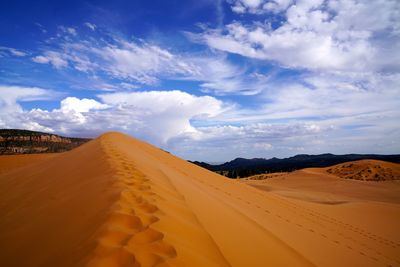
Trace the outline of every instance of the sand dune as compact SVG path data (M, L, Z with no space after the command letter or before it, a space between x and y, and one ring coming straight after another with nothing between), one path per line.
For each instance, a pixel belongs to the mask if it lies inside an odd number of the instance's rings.
M367 180L376 181L400 180L400 164L391 163L382 161L374 160L360 160L342 164L340 164L324 169L329 173L345 179Z
M395 266L400 264L400 233L396 226L400 218L399 204L388 201L384 203L368 200L355 200L354 196L344 196L347 204L329 205L290 196L290 190L285 188L289 195L279 193L278 184L268 190L259 190L240 181L230 180L189 163L150 145L118 133L108 133L74 150L46 159L39 160L25 167L3 172L0 177L0 261L2 266L244 266ZM350 210L364 211L361 223Z
M16 169L25 167L43 160L49 159L57 155L58 154L51 154L53 153L46 154L42 153L44 154L32 154L14 155L10 155L6 156L0 155L0 174L3 174L7 172L12 170L15 171Z

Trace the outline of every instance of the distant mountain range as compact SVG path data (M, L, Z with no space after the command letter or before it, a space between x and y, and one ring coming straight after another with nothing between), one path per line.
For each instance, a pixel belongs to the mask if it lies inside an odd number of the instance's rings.
M244 177L263 173L284 172L288 172L300 169L312 167L326 167L350 161L365 159L372 159L386 161L396 163L400 163L400 154L392 155L360 154L355 154L337 155L326 153L327 154L313 155L302 154L287 158L282 159L274 158L269 159L259 158L248 159L242 158L237 158L231 161L222 164L214 165L203 162L194 161L193 163L206 169L220 173L231 178Z
M81 138L77 138L65 137L53 134L46 133L34 131L15 129L0 129L0 154L19 154L42 153L62 152L70 150L86 142L92 139Z

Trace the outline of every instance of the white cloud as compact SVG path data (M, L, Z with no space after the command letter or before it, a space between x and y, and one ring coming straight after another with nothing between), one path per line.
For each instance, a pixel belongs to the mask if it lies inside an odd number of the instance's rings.
M69 65L75 69L82 72L94 74L106 74L111 78L120 80L125 85L129 83L133 86L140 84L154 85L159 82L159 78L166 77L178 77L190 75L195 71L195 65L185 58L160 47L144 42L127 41L109 36L109 41L104 41L101 43L93 39L82 40L78 41L67 39L57 39L52 40L55 47L53 50L47 51L42 55L32 58L36 63L51 63L55 68L60 69Z
M6 97L2 94L0 98L0 126L8 128L26 128L40 130L40 129L68 135L89 136L94 136L106 131L115 130L124 132L151 142L157 145L165 144L173 137L183 134L197 131L191 121L206 121L225 111L225 104L211 96L196 96L180 91L157 91L102 94L98 96L101 101L97 101L93 99L81 99L74 97L68 97L62 100L59 108L51 110L36 109L25 110L17 103L23 101L30 101L46 98L49 91L38 88L4 87L0 87L1 92L7 93Z
M165 143L171 138L181 134L197 131L192 125L190 121L194 119L201 120L206 120L217 115L222 112L224 108L222 102L210 96L194 96L181 91L149 91L147 92L115 93L99 95L99 98L105 103L111 106L118 107L119 112L129 112L130 122L126 122L125 125L130 128L132 132L141 136L145 135L158 143Z
M256 72L249 72L244 68L230 63L225 57L219 56L213 57L189 57L185 59L187 62L191 62L193 67L191 72L179 79L201 81L200 87L203 92L209 93L213 93L217 95L233 95L237 94L244 95L254 95L265 89L267 81L271 78L267 75L262 75Z
M177 53L161 47L141 40L130 41L110 36L110 40L101 42L90 39L81 40L59 39L52 40L55 46L52 50L46 51L41 55L36 56L32 60L37 63L50 64L58 70L69 66L78 71L97 77L105 75L110 78L118 80L121 86L115 84L114 89L132 89L144 85L158 85L161 80L185 80L198 81L203 92L214 93L218 95L234 94L251 95L256 94L263 90L266 82L270 78L266 75L262 75L254 71L250 71L245 67L239 67L229 61L225 55L214 53Z
M202 52L181 52L142 40L129 40L106 35L95 39L82 34L69 32L65 27L64 35L48 40L47 49L32 59L36 63L49 64L58 69L76 70L97 81L97 85L87 83L94 88L117 92L98 95L96 99L66 98L60 102L60 107L52 110L33 109L24 111L19 102L30 100L21 94L13 98L0 97L1 108L0 125L9 127L17 125L31 129L41 129L69 135L93 136L108 130L122 131L170 150L186 158L215 160L230 159L232 155L250 157L287 156L295 152L314 153L334 152L339 153L397 153L400 148L399 116L400 55L399 38L398 3L393 1L373 1L368 3L351 1L296 1L295 5L290 1L239 0L230 2L242 18L248 13L257 20L248 24L238 21L229 23L224 29L207 29L201 34L185 33L194 41L206 43L210 49ZM199 96L181 91L138 91L145 85L155 87L168 80L193 81L200 92L224 96L222 101L210 96ZM272 72L260 72L264 69L279 68L275 65L284 66L276 71L283 73L282 77L274 76ZM43 91L26 91L32 98L43 97ZM243 55L239 60L227 53ZM284 19L280 25L276 17ZM110 82L102 82L103 76ZM120 92L124 89L137 91ZM231 97L238 94L247 96Z
M84 25L93 31L95 31L97 26L96 25L92 23L87 22L85 23L84 24Z
M66 33L73 36L77 36L77 32L75 28L71 27L60 26L58 27L61 32Z
M15 110L20 110L20 107L17 102L30 101L48 99L53 93L48 90L36 87L28 87L14 86L0 85L0 93L1 91L0 97L0 108L3 112L7 112L8 109Z
M42 24L38 23L39 22L35 22L34 25L36 25L38 28L43 34L47 33L47 31Z
M313 74L304 76L299 82L293 81L280 84L273 84L264 94L264 103L261 107L255 108L238 107L225 113L218 115L210 126L196 127L197 131L178 136L170 141L171 147L182 156L193 159L228 160L230 155L249 157L288 156L295 152L310 153L387 153L396 153L400 147L400 134L398 121L400 117L400 112L398 108L400 101L400 96L398 92L399 78L398 74L391 75L373 76L367 74L348 77L322 74L318 75ZM271 144L269 151L267 145L264 150L259 144ZM224 147L229 147L229 153L224 152Z
M210 30L196 36L201 40L213 48L242 55L247 57L275 61L284 66L294 68L304 68L313 70L344 71L360 72L367 71L383 71L400 70L400 56L397 52L400 48L400 23L398 13L400 5L398 1L378 0L363 3L354 1L337 0L324 1L299 1L289 6L285 14L286 19L280 27L274 29L269 23L263 24L258 22L250 25L245 25L239 22L235 22L228 24L223 32L216 30ZM245 7L260 8L261 2L255 0L253 4L247 3ZM243 6L245 1L239 1Z
M274 146L268 143L256 143L253 145L255 149L263 150L267 150L267 151L272 149L273 147Z
M282 155L288 155L289 147L295 147L297 142L305 143L307 141L313 140L330 132L331 128L314 124L302 123L250 123L239 126L230 125L220 126L216 126L198 127L196 132L182 134L170 140L169 147L179 155L185 158L194 159L205 159L208 161L213 161L230 160L236 156L251 158L256 157L267 157L271 155L277 156Z
M8 47L1 47L0 45L0 58L3 53L4 55L4 52L8 54L9 55L20 57L23 57L27 55L27 53L17 49Z
M240 142L245 142L252 146L256 143L266 143L266 141L276 139L282 139L288 137L310 135L317 134L330 129L330 127L321 127L315 124L301 123L282 124L277 123L273 124L269 123L248 123L241 126L228 125L224 126L216 126L198 127L196 132L185 133L186 137L190 137L191 139L204 141L207 140L226 142L226 141L230 142L234 139Z
M35 87L28 87L14 86L0 85L0 126L6 128L20 127L24 128L26 124L20 124L22 123L13 116L23 112L20 102L26 102L40 100L44 100L49 99L55 96L55 92L41 88Z
M4 86L0 87L0 126L7 128L23 128L53 132L66 135L94 137L103 132L114 130L121 131L154 144L189 159L228 160L234 156L253 157L290 156L294 151L306 153L322 153L326 152L347 153L350 147L353 153L393 153L399 148L400 143L392 143L400 138L398 127L399 112L397 107L400 100L396 90L395 79L377 82L386 86L385 90L369 91L359 87L350 87L344 82L334 82L335 78L322 76L311 76L306 78L307 84L294 84L265 94L269 103L258 109L245 109L225 103L211 96L196 96L180 91L159 91L112 93L98 95L99 100L68 97L60 101L60 107L52 110L33 109L25 110L21 107L20 102L45 99L54 94L50 91L39 88L29 88ZM332 87L338 88L337 93L331 94ZM374 86L372 82L363 86Z
M32 61L42 64L51 64L54 68L59 69L60 69L64 68L68 66L68 62L61 53L56 52L52 51L47 51L42 55L36 56L32 58Z
M84 98L85 99L79 99L75 97L68 97L61 101L60 106L60 110L64 112L74 111L80 113L84 112L88 112L91 110L99 110L108 108L109 106L98 102L98 101L92 99L88 99Z
M142 46L132 43L121 41L118 47L109 45L93 50L101 59L110 63L110 67L106 71L117 78L135 80L145 84L155 84L158 80L156 76L160 73L167 75L185 74L191 71L191 66L180 59L180 58L166 50L154 45L144 44Z
M400 96L398 92L398 83L400 75L380 76L374 76L366 74L366 77L348 77L349 80L341 76L330 76L322 75L305 77L303 84L296 84L281 86L281 90L271 93L267 96L269 104L266 104L263 114L268 116L271 119L297 119L315 117L322 119L326 118L339 117L355 116L363 114L375 114L388 111L392 112L398 110L397 106L400 102Z
M231 4L232 11L241 14L246 13L259 14L263 14L271 11L275 13L280 12L286 10L289 5L294 1L290 0L271 0L273 1L265 0L228 0L227 2Z

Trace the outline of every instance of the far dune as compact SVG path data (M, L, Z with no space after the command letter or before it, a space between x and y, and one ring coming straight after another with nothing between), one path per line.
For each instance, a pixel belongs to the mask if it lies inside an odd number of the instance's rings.
M400 164L398 164L387 162L375 160L358 160L360 161L355 161L336 165L325 169L329 173L337 176L341 178L350 179L360 180L377 181L400 180Z
M321 213L324 216L328 216L344 222L349 225L358 226L366 231L370 232L372 236L377 235L384 236L389 239L400 239L400 232L398 229L398 222L400 218L400 181L390 179L387 181L365 181L342 178L326 171L332 168L340 168L341 165L348 166L370 166L371 161L362 161L350 162L326 168L309 168L289 173L269 174L250 177L246 179L242 179L242 182L257 188L267 193L290 199ZM394 174L399 165L380 161L372 161L373 165L382 164L381 168L391 168ZM354 173L358 172L360 168L354 168Z

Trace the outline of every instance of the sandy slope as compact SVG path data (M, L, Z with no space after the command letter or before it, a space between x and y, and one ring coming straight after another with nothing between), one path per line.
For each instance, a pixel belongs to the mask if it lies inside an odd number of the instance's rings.
M274 192L265 192L234 180L229 180L173 156L157 148L118 133L109 133L74 150L20 169L8 172L0 176L0 262L5 266L217 266L383 266L400 264L400 235L373 231L344 215L342 210L333 211L325 207L338 206L315 203L283 196ZM386 222L378 220L380 207L374 207L378 202L371 202L371 212L365 216L384 228ZM395 204L389 204L387 214L391 214L392 221L399 220L399 207Z
M49 159L53 157L59 155L57 154L50 153L48 154L34 154L12 155L0 155L0 174L3 174L11 170L14 170L18 168L22 168L38 162L44 160Z

